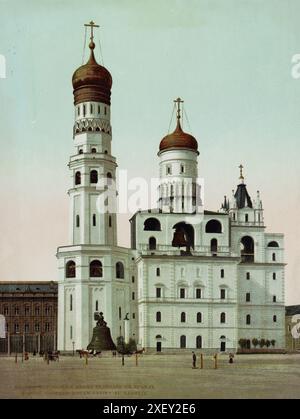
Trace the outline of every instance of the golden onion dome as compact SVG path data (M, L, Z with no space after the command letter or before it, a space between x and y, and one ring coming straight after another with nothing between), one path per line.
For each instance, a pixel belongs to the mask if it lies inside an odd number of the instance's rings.
M180 118L177 118L177 125L175 131L169 134L162 139L159 146L160 152L171 149L188 149L194 151L198 153L198 145L197 141L193 136L189 134L184 132L181 127Z
M109 71L104 67L98 64L95 58L94 53L95 43L91 40L89 45L90 51L90 56L88 62L77 69L74 73L72 79L74 99L74 104L76 105L83 102L93 101L98 102L102 102L110 106L111 89L112 85L112 77Z

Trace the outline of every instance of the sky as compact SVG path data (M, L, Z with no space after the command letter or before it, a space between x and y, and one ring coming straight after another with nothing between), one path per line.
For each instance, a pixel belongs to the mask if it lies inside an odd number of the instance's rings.
M6 59L6 78L0 78L0 139L1 143L0 168L1 205L0 210L0 280L57 280L56 248L68 243L68 189L70 181L67 164L73 149L72 131L74 114L71 78L76 68L82 64L84 48L84 24L93 19L101 27L96 33L96 57L109 69L113 78L112 103L113 151L120 169L127 169L130 177L141 176L149 179L158 175L157 153L160 140L168 132L174 99L182 96L189 123L183 127L197 138L199 146L199 175L205 181L205 208L218 211L224 195L229 195L238 182L239 164L243 163L248 192L254 198L259 188L263 200L266 232L284 232L286 252L286 304L300 304L300 222L299 112L300 104L300 79L292 77L292 57L300 52L300 2L296 0L104 0L78 1L0 0L0 55ZM129 245L129 214L119 217L119 245ZM99 38L101 42L102 62L99 52ZM88 53L86 46L84 60Z

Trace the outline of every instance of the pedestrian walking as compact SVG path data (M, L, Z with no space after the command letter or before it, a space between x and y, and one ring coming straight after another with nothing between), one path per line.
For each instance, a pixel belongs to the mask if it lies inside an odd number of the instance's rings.
M196 368L196 364L197 358L195 353L193 351L192 353L192 363L194 370Z

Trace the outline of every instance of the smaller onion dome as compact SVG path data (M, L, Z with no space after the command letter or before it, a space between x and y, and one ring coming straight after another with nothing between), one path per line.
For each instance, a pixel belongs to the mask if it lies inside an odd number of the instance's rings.
M164 151L168 149L179 148L189 149L193 151L198 152L198 144L196 139L191 135L184 132L181 127L180 121L178 118L176 128L174 132L166 136L161 140L159 149L161 150L159 151Z
M177 113L177 124L176 129L172 133L167 135L161 140L159 148L160 152L171 149L188 149L198 153L198 144L196 138L191 135L183 131L181 125L180 121L181 117L180 112L180 105L183 101L179 98L174 101L178 105Z
M95 44L92 39L89 45L90 50L91 50L89 59L87 63L79 67L74 73L72 79L74 99L74 104L76 105L83 102L91 101L102 102L110 106L111 89L112 85L112 77L109 71L104 67L98 64L95 58L94 53Z

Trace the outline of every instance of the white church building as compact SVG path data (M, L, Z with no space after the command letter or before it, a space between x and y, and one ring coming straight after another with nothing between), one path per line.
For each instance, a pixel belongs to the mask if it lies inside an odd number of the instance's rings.
M59 272L58 311L58 349L62 351L86 348L92 337L95 311L102 311L115 343L118 336L135 339L139 346L153 352L181 351L199 349L206 351L237 351L241 339L246 340L249 349L254 338L273 341L274 348L285 348L284 273L284 236L265 232L262 202L258 191L254 201L248 194L241 165L239 182L230 199L225 198L220 211L203 210L201 203L201 187L198 180L198 144L196 139L181 129L181 100L177 98L177 124L175 130L161 140L158 153L159 179L160 177L158 208L137 212L131 219L131 248L120 247L117 243L117 216L114 211L106 212L99 209L99 196L109 189L111 196L117 196L115 185L117 162L112 154L111 99L112 78L108 70L95 61L93 31L90 43L90 57L87 63L78 68L73 75L75 121L73 138L74 152L69 162L72 184L68 192L70 203L70 240L68 245L59 247L57 253Z

